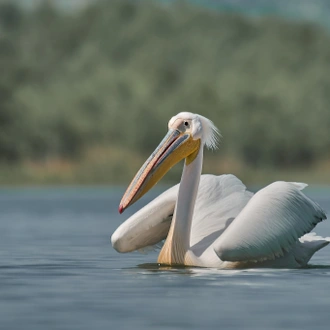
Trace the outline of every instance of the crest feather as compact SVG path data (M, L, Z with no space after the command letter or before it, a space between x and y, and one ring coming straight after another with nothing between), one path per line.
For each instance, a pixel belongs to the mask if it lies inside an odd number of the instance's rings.
M221 135L220 131L218 129L214 124L212 121L207 118L200 115L198 115L201 121L203 129L203 137L205 146L209 149L214 150L218 148L218 145L220 141Z

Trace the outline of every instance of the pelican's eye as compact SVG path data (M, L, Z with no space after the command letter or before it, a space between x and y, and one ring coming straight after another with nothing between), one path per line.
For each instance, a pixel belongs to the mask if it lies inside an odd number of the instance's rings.
M189 125L188 121L185 121L184 124L185 127L189 127Z

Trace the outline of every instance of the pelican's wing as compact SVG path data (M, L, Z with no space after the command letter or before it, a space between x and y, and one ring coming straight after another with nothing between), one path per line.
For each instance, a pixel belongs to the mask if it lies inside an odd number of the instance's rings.
M202 175L194 210L191 233L190 240L191 247L195 254L199 255L212 245L215 241L236 217L246 205L254 194L246 190L246 186L234 175L229 174L220 176L208 175Z
M285 252L290 250L300 237L309 232L314 228L316 224L326 218L324 211L315 203L300 191L307 185L299 183L275 182L256 193L242 211L218 239L214 243L213 248L222 261L258 261L272 259L283 255Z
M191 245L196 249L198 248L202 250L209 246L219 237L221 233L241 211L253 194L247 191L242 182L233 175L223 175L219 176L209 175L202 175L199 187L193 218L191 233ZM130 252L136 250L144 252L150 248L152 248L166 238L171 222L177 197L179 184L166 191L130 217L115 231L111 238L112 246L119 252Z
M149 203L133 215L118 227L111 237L112 246L119 252L129 252L137 250L144 252L156 245L167 237L168 232L171 222L177 197L178 189L178 185L175 186L170 188Z

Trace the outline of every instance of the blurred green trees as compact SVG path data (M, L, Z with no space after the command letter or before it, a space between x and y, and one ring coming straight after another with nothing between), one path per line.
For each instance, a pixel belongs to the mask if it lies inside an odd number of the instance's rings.
M232 157L249 166L269 167L306 166L330 157L330 37L327 31L306 23L291 23L273 18L257 19L206 11L182 4L163 6L150 2L117 0L96 2L79 12L62 12L54 8L49 0L31 11L26 11L11 2L0 2L0 162L37 161L52 158L78 159L90 147L108 145L134 151L144 155L151 151L165 132L168 119L181 110L200 113L212 119L223 133L222 157Z

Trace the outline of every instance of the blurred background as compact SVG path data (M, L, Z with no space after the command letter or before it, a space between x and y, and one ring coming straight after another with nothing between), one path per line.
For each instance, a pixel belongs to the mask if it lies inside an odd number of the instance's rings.
M290 180L321 184L330 184L330 17L330 1L260 0L139 1L127 0L98 1L76 0L67 1L0 0L0 185L79 184L127 184L140 166L166 133L168 120L178 112L187 111L199 113L211 119L221 131L223 136L219 152L206 152L204 173L233 173L248 184L265 184L274 180ZM182 168L177 166L164 178L169 182L178 182Z

